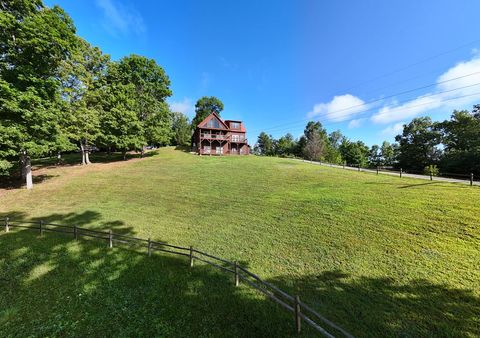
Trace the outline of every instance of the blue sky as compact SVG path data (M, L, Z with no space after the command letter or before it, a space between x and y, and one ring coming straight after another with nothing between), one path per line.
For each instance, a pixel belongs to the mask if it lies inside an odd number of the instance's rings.
M339 129L350 138L363 140L370 145L387 140L391 141L404 123L416 116L430 115L435 121L447 118L454 109L470 109L473 103L480 102L480 38L478 24L480 1L446 0L400 1L365 0L361 1L280 0L270 1L206 1L56 0L47 0L48 5L58 4L68 12L76 24L78 34L116 59L134 53L153 58L165 69L171 80L173 95L169 100L171 108L193 117L195 100L205 95L218 97L225 103L224 118L244 120L251 144L262 129L276 137L289 132L298 137L308 120L320 120L329 131Z

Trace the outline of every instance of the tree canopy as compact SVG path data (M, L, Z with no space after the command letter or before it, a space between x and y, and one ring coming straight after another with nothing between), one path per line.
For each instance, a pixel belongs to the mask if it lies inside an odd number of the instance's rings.
M195 116L192 122L192 127L194 128L209 115L213 112L215 112L220 115L224 108L223 102L214 96L208 97L205 96L201 98L196 102L195 107Z

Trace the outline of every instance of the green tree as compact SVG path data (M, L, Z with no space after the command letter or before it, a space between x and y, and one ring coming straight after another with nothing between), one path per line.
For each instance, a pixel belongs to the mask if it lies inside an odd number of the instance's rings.
M82 156L82 164L90 164L89 153L89 146L95 143L101 132L99 116L99 95L98 90L104 85L107 66L109 63L109 56L102 53L99 48L93 47L81 38L77 38L78 40L77 48L72 51L71 57L63 62L60 68L61 90L61 95L63 99L67 104L63 110L64 114L62 121L62 129L66 131L67 137L80 147Z
M199 123L205 119L209 115L213 112L216 112L219 116L222 110L223 111L224 107L223 103L217 98L212 96L207 98L206 96L201 98L196 102L195 107L195 116L192 122L192 128L195 129Z
M173 144L180 146L187 146L191 143L192 131L190 123L188 117L181 113L175 112L173 115L173 130L174 134L173 139Z
M381 148L377 145L373 145L370 149L368 160L370 166L372 167L376 167L380 166L384 164L381 152Z
M382 165L391 166L392 166L396 163L397 149L396 145L393 145L387 141L384 141L382 144L381 149Z
M354 166L367 167L368 163L369 148L361 141L353 142L345 138L340 145L339 150L343 159L348 165Z
M172 93L169 87L170 81L164 70L152 59L137 55L130 55L111 65L108 75L109 83L120 83L124 85L133 85L134 97L134 110L141 125L143 130L143 144L141 148L142 156L144 152L144 146L148 144L163 145L168 144L173 134L172 129L172 116L165 101Z
M280 138L276 143L276 145L275 150L277 155L282 156L293 155L295 150L296 143L292 135L293 134L288 133L284 136L280 137Z
M302 151L305 158L312 160L324 160L328 154L330 146L327 133L320 122L309 121L306 126L304 130L304 135L305 139L301 141L303 147Z
M32 187L30 164L30 157L44 155L70 145L60 126L61 115L60 110L62 105L59 93L59 67L62 61L68 58L77 41L75 37L75 28L69 16L57 6L50 8L44 7L41 1L25 0L21 1L2 1L0 15L0 163L2 173L8 173L16 157L21 156L22 176L27 180L27 189Z
M436 126L429 117L414 118L409 124L404 125L403 131L401 135L397 135L395 139L399 144L398 166L402 168L420 172L427 166L438 163L441 155L441 152L438 147L441 140L441 135Z
M450 119L443 122L438 125L438 129L442 132L442 140L445 150L444 156L440 162L440 168L445 172L461 173L463 174L473 172L471 173L480 174L480 115L478 111L479 106L476 106L472 112L464 111L454 111Z
M255 152L261 155L271 156L275 155L274 140L272 136L265 133L266 132L261 132L258 137L257 142L255 146Z

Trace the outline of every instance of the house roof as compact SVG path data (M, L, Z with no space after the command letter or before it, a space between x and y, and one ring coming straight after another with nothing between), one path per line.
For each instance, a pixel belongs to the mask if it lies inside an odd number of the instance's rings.
M225 121L214 111L209 115L202 121L197 125L197 128L202 128L217 129L221 129L230 130L229 126L225 123ZM218 119L223 126L225 128L218 128L202 127L202 125L210 120L214 117ZM240 121L233 121L236 122L242 122ZM232 120L228 120L226 121L230 121ZM242 125L242 129L244 129L243 127Z

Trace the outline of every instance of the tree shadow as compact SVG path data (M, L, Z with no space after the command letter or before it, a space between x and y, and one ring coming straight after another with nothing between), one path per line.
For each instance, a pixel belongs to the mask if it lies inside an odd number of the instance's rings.
M0 184L0 189L9 190L22 188L25 184L24 180L19 176L17 175L13 175L15 176L0 176L1 177ZM42 174L38 175L33 175L32 178L33 183L36 184L42 183L50 179L59 176L57 175L45 174Z
M261 297L245 286L235 287L231 276L199 263L190 269L188 259L154 253L150 258L144 251L127 250L115 247L111 249L99 242L67 239L47 232L42 238L28 230L15 230L0 235L0 318L0 336L137 336L212 337L294 337L294 317L271 302ZM313 334L306 328L306 334Z
M293 293L297 294L327 318L336 323L357 337L390 337L394 336L409 337L453 337L480 336L480 298L472 290L458 289L445 285L432 283L424 279L413 280L406 284L398 283L392 279L379 277L353 277L340 271L327 271L320 274L301 277L294 279L287 277L281 277L273 278L270 282Z

